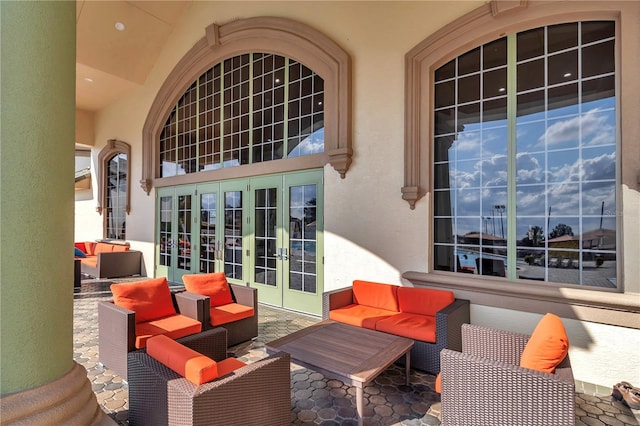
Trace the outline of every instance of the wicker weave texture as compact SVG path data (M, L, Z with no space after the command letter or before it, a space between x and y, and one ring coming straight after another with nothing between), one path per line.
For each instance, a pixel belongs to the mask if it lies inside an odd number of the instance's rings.
M130 374L129 389L129 425L213 425L228 426L255 424L256 419L260 419L260 425L271 426L281 426L291 423L290 358L288 354L280 352L241 368L227 376L200 386L195 385L147 355L144 351L131 352L128 357Z
M475 353L458 352L446 349L441 352L442 392L442 425L448 426L499 425L550 425L559 426L575 424L575 386L569 365L568 357L559 368L563 374L550 374L523 368L509 360L518 360L528 336L465 324L463 328L463 351L468 350ZM493 351L487 348L498 345Z

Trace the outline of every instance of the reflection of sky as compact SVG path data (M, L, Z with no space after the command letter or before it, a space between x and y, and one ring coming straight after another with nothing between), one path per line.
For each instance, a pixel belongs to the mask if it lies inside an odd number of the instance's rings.
M517 126L517 172L516 204L518 216L545 216L551 206L551 216L599 215L604 201L606 215L615 215L616 148L615 143L615 109L604 110L613 104L612 97L589 103L589 110L580 116L569 116L546 121L542 120ZM449 152L450 162L449 176L452 200L452 214L458 216L483 216L492 214L491 207L497 204L506 204L507 156L501 155L506 149L506 130L495 128L488 131L467 131L459 133Z
M289 152L288 157L296 157L313 154L320 153L324 151L324 126L312 133L303 140L294 148Z

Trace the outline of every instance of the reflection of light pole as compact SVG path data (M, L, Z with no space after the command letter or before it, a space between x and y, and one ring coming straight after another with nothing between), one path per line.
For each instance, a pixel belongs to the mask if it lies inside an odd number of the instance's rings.
M484 224L484 234L487 234L487 223L490 219L490 217L484 217L484 216L482 217Z
M505 205L494 205L494 208L499 212L500 216L501 232L503 240L504 239L504 235L503 218L503 214L502 216L503 210L504 212L506 208Z

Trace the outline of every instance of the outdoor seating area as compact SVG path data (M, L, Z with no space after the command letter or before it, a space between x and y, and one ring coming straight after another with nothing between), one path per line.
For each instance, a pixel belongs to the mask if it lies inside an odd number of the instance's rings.
M119 425L135 424L130 422L131 408L129 402L131 382L127 383L112 370L100 364L98 358L98 320L96 307L98 303L112 298L109 284L127 280L83 280L82 287L75 289L74 312L74 359L85 367L101 408ZM435 376L414 368L410 369L410 384L406 386L404 368L394 363L364 388L364 425L438 425L441 409L440 396L435 390ZM318 372L301 366L293 362L290 366L290 421L292 425L315 424L357 424L356 388L335 379L331 379ZM229 352L243 362L250 365L268 357L266 344L322 321L320 318L260 305L258 320L258 335L255 339L230 347ZM578 383L575 396L575 425L637 425L640 414L637 410L631 410L622 402L611 397L611 389L601 388L582 388ZM245 410L259 423L260 411L245 400ZM182 289L172 287L173 291Z

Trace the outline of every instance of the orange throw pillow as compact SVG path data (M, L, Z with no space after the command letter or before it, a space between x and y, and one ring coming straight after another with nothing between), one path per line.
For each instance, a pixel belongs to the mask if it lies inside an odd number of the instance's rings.
M165 277L128 283L116 284L112 284L110 288L114 296L114 303L118 306L135 312L136 323L144 322L153 320L176 314L167 280Z
M563 361L567 354L569 345L568 340L568 336L560 318L553 314L547 313L538 323L525 347L521 357L520 366L524 368L550 373L554 373L557 366Z
M198 294L208 296L210 299L210 306L214 307L233 303L233 300L230 288L225 275L222 271L217 273L199 274L187 274L182 277L187 291Z
M158 361L182 376L196 385L200 385L217 378L218 374L217 362L179 343L164 335L158 335L147 340L147 354Z
M437 374L435 381L435 390L436 392L441 394L442 392L442 374L441 372Z

